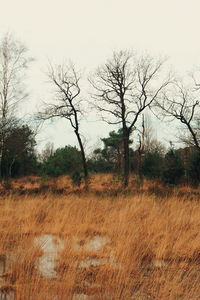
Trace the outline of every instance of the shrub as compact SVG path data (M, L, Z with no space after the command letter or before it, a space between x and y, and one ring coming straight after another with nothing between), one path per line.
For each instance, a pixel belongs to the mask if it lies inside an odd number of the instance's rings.
M166 153L165 160L164 168L162 176L164 182L168 184L172 184L175 185L179 184L183 180L184 174L184 168L183 163L178 152L172 148Z
M71 175L71 179L73 184L74 185L79 187L81 185L82 177L81 172L79 170L75 170Z

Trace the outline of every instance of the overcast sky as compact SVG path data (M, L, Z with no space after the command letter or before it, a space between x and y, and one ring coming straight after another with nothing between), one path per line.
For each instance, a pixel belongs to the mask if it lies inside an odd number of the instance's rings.
M93 71L97 66L105 61L112 54L113 50L122 49L131 49L138 52L147 51L154 55L168 55L170 64L181 73L200 67L200 0L96 0L5 0L0 0L0 37L8 31L13 32L16 38L22 41L29 48L31 56L36 58L29 71L28 87L30 94L26 110L30 112L44 100L49 97L48 87L44 73L48 58L56 63L71 59L79 67L86 70L86 74ZM67 122L57 122L43 129L39 136L40 148L48 141L54 141L56 147L77 143ZM88 113L88 123L84 122L82 129L83 134L87 135L88 147L97 142L97 137L106 136L110 128L102 123L94 123ZM157 128L158 137L167 136L171 139L169 127L164 126L162 135ZM157 121L154 126L158 126Z

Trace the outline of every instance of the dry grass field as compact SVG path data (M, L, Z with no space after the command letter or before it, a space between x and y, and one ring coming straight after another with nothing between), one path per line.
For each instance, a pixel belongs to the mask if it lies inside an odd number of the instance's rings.
M119 182L110 175L97 175L92 177L89 190L85 191L83 187L77 188L73 187L68 179L64 177L48 181L42 181L35 177L19 179L12 182L7 192L1 189L0 204L0 299L35 300L59 300L128 299L139 300L154 299L195 300L200 299L200 190L184 186L177 188L165 188L160 184L153 182L144 182L142 186L132 177L128 191L120 191Z

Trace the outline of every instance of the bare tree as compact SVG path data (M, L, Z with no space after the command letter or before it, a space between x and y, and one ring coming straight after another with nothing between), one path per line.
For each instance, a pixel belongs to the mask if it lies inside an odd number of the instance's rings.
M49 142L47 143L46 143L45 147L42 151L38 156L40 161L42 162L46 162L49 158L50 157L54 154L55 150L54 152L54 146L53 142Z
M171 90L164 94L163 101L158 103L157 102L157 106L162 109L163 116L169 118L170 121L176 119L180 121L184 126L181 131L181 133L179 137L181 141L190 146L195 146L198 151L200 151L200 119L199 115L200 111L199 98L199 90L194 88L193 86L187 86L182 82L175 82Z
M19 41L15 40L11 34L6 34L0 42L0 177L1 175L2 162L4 153L4 143L6 135L10 128L16 124L16 111L20 102L27 96L24 86L25 71L31 59L27 55L27 49Z
M161 93L170 82L170 77L168 76L163 80L160 78L165 60L156 60L148 55L138 58L127 51L122 51L118 52L114 52L112 58L103 65L98 68L91 82L96 91L94 95L96 108L102 113L103 120L110 124L121 124L123 132L124 159L124 186L127 187L129 180L129 172L130 168L129 163L129 148L128 144L130 135L137 123L140 116L146 108L152 105L156 99L158 99Z
M145 158L146 154L151 153L159 153L160 155L164 155L165 153L165 148L163 144L157 139L152 124L150 117L148 114L143 114L142 117L142 123L140 127L141 128L137 128L138 136L138 145L136 149L137 165L137 171L142 184L143 175L142 177L142 168L143 158Z
M81 91L80 86L80 81L81 77L79 73L75 69L72 63L68 65L60 65L53 67L51 64L49 67L48 76L55 89L55 101L49 104L45 102L44 109L38 113L38 118L41 120L46 120L54 118L62 118L67 119L72 127L77 138L81 153L82 159L82 164L84 173L85 183L87 183L88 175L88 171L85 152L83 143L80 132L80 117L83 111L83 108L81 108L81 100L80 95Z
M144 153L151 152L159 152L160 154L164 154L165 152L165 148L163 144L157 139L156 134L156 133L153 126L152 121L149 114L144 114L143 119L142 126L141 130L140 128L138 129L139 133L139 145L142 138L143 142L143 151ZM141 137L144 136L143 138Z

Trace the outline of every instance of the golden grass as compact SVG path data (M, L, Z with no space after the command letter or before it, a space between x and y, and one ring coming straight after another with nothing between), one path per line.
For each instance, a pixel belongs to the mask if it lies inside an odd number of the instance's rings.
M145 182L142 193L135 193L134 182L130 186L130 193L125 195L107 192L118 188L118 183L111 184L111 175L93 177L89 192L77 194L72 192L76 190L65 177L47 183L51 186L57 186L57 188L70 189L71 193L65 192L59 195L50 192L34 195L21 195L14 193L0 196L0 233L1 237L0 250L0 260L2 264L6 256L6 271L1 275L0 282L1 290L14 291L16 299L24 300L73 299L133 299L137 300L156 299L172 299L195 300L200 299L200 207L197 194L193 200L188 200L188 195L194 191L187 187L181 187L170 196L162 197L151 191L163 189L158 184ZM37 263L42 254L42 249L34 244L34 238L44 234L50 234L63 240L64 246L58 257L56 266L57 278L44 278L37 269ZM13 182L13 187L31 189L41 184L38 178L29 178ZM107 242L96 250L91 250L85 247L95 236L106 238ZM87 262L94 262L93 265L87 266Z

